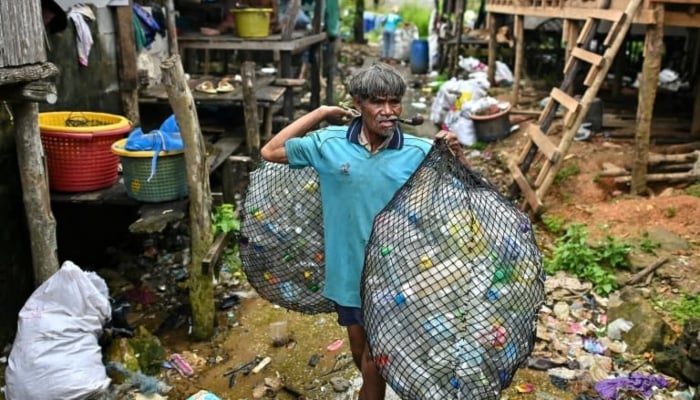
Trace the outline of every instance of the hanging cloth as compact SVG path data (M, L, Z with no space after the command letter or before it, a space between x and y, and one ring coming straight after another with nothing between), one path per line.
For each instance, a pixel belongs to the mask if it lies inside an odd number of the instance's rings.
M87 67L89 55L93 44L93 40L90 28L86 21L94 21L96 18L91 8L86 5L75 5L70 10L68 14L68 18L73 21L76 31L76 44L78 55L78 60L81 65Z

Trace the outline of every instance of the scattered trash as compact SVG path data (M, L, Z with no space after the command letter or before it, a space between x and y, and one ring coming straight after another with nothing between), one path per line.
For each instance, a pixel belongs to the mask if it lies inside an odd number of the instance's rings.
M322 355L315 354L309 359L308 364L308 366L313 367L311 368L316 367L316 366L320 360L321 356Z
M200 391L191 396L186 399L188 400L221 400L219 397L205 390L200 390Z
M173 366L182 376L187 377L194 375L194 371L190 365L184 360L180 354L173 353L170 358L171 363Z
M654 388L667 388L668 382L665 378L658 376L645 375L640 373L633 372L628 377L620 377L605 379L596 383L595 388L600 396L605 400L621 400L629 398L638 398L637 396L642 395L646 400L652 397Z
M343 339L339 339L328 345L326 349L331 352L336 351L341 348L344 342Z
M271 357L266 357L260 361L251 371L251 373L256 374L258 373L268 365L271 361Z

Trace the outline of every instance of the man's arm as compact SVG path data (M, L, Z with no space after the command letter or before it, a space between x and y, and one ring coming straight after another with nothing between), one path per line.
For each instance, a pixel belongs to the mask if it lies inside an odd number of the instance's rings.
M334 106L321 106L311 112L299 118L277 133L261 150L261 157L267 161L279 163L288 163L285 147L285 143L291 138L303 136L320 123L324 121L339 120L343 118L351 118L353 113L342 108Z

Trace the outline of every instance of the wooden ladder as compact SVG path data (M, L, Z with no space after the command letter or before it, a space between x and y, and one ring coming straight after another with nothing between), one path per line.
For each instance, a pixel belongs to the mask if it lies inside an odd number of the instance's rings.
M521 192L524 197L520 207L524 210L531 210L536 214L541 212L543 208L542 200L546 192L553 182L567 152L589 109L606 77L606 75L630 28L634 15L643 0L631 0L624 11L607 9L607 3L604 8L590 10L590 16L585 22L564 68L564 77L560 86L552 89L549 100L545 108L540 114L536 123L530 124L526 131L528 141L516 160L511 160L508 165L513 177L513 182L509 189L510 198L516 198ZM603 44L605 51L601 54L587 50L602 20L612 21L612 25ZM560 105L566 109L563 118L563 135L557 146L547 135ZM587 65L589 69L583 84L587 87L579 101L570 94L576 75ZM539 172L532 170L536 177L532 185L528 179L527 174L531 164L539 153L544 159Z

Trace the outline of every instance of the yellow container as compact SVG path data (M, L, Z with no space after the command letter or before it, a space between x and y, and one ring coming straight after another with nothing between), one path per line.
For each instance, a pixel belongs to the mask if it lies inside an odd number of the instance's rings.
M232 9L230 10L234 17L236 30L239 37L246 38L260 38L269 36L270 17L273 10L270 8L242 8L240 9Z

